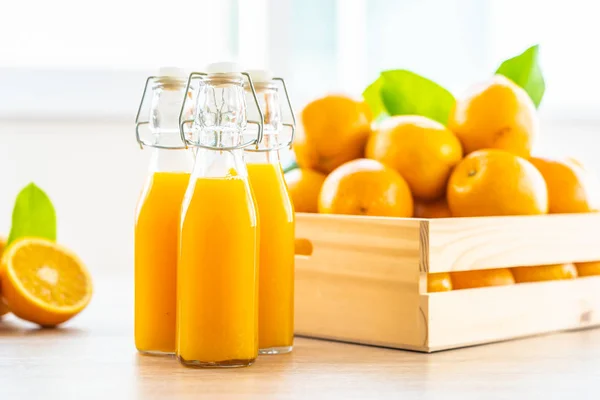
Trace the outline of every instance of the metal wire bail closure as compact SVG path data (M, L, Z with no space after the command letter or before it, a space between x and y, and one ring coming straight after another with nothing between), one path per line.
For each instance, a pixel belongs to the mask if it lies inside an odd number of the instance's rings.
M291 132L290 138L289 142L271 148L261 149L258 148L259 140L257 143L257 148L254 149L246 149L246 151L255 152L266 152L284 149L285 148L291 148L295 138L296 128L296 119L294 111L287 87L284 79L280 77L273 77L271 81L279 81L284 91L289 111L291 112L292 123L282 123L283 126L290 128ZM263 118L262 114L259 106L259 115ZM252 87L254 97L256 97L256 95ZM261 138L262 141L262 135Z
M190 146L203 148L211 150L227 151L232 150L241 149L260 143L263 137L263 113L259 103L258 99L252 79L247 72L241 72L241 74L247 78L259 115L259 121L245 121L249 124L254 124L258 126L257 138L236 146L225 147L209 146L200 144L193 141L185 136L185 129L186 125L193 124L195 120L193 119L184 119L184 112L186 103L192 80L195 79L200 79L201 81L209 75L202 72L191 72L187 82L184 101L183 101L179 116L179 131L186 148Z
M149 76L146 80L141 99L138 108L136 116L135 123L136 139L142 151L145 144L141 139L139 129L141 125L148 125L150 121L140 121L140 117L147 91L150 81L154 82L156 78L155 76Z
M139 129L143 125L149 125L150 121L148 120L140 121L141 112L145 101L148 88L151 82L154 83L164 77L158 76L150 76L146 79L143 91L136 115L135 122L136 140L143 151L144 146L162 149L181 149L188 148L184 141L184 146L165 146L152 143L146 142L142 140ZM187 91L186 94L187 97ZM184 101L185 104L185 98Z

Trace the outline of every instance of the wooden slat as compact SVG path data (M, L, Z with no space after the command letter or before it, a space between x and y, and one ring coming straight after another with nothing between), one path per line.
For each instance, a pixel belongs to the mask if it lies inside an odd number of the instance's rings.
M528 335L600 325L600 277L582 278L572 281L544 282L501 287L427 294L425 288L426 273L566 262L600 260L600 214L560 215L533 217L494 217L429 220L298 214L296 236L298 241L296 263L296 332L300 335L423 351L433 351L504 340Z
M429 225L427 264L429 272L442 272L528 265L537 265L579 261L589 261L600 260L600 213L584 214L508 217L454 218L446 219L428 220Z
M428 351L434 351L497 341L557 331L583 328L600 325L600 277L591 277L572 280L531 283L500 287L462 290L424 295L425 310L428 320Z
M312 247L312 256L296 256L296 302L295 317L296 333L301 335L396 347L423 346L425 339L425 324L419 310L420 240L421 221L408 219L366 218L297 214L296 237L300 240L310 240Z

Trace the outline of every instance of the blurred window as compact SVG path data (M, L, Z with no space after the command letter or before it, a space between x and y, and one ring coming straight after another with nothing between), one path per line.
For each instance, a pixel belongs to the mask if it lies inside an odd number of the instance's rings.
M572 0L568 3L531 0L149 0L105 0L101 2L83 2L75 0L10 1L0 16L0 117L101 117L132 118L144 78L161 65L174 65L197 70L210 61L236 58L249 67L267 66L288 79L297 107L327 90L358 94L382 69L407 68L433 79L456 93L491 74L501 61L536 43L541 43L542 66L547 80L547 93L543 106L546 113L556 118L591 117L600 109L600 56L595 49L600 27L596 22L600 3L586 0Z

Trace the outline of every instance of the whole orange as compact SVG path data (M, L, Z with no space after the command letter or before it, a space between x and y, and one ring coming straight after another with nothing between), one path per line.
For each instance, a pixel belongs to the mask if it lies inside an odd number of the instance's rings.
M520 157L505 151L493 150L481 150L471 153L460 162L454 170L449 180L447 190L447 198L449 207L453 216L458 217L514 215L529 215L544 214L548 212L548 193L544 179L538 170L528 161Z
M573 264L567 263L569 264L561 264L525 267L518 267L512 268L512 273L516 282L518 283L542 281L572 279L577 278L577 270Z
M389 118L381 123L369 138L366 149L366 156L379 161L393 168L401 174L407 181L415 198L432 200L443 196L449 176L453 168L461 159L463 154L460 142L454 134L443 125L426 117L420 116L403 115Z
M452 285L454 290L459 289L464 289L482 287L496 286L511 285L515 283L513 276L508 268L499 268L497 269L491 269L467 271L453 272L451 274Z
M296 212L301 212L316 213L318 210L318 199L321 188L326 176L319 172L308 169L298 168L285 173L285 178L290 195Z
M330 95L316 99L311 102L301 111L299 128L293 146L297 162L300 167L316 170L327 174L344 163L364 156L364 148L370 133L371 114L368 107L365 103L346 96L338 95Z
M580 164L571 160L554 160L546 158L531 158L530 161L540 172L544 178L547 184L549 200L549 213L582 213L600 210L600 183L595 176L590 171L586 171Z
M504 76L497 75L487 81L475 86L463 97L457 99L455 106L449 117L448 127L455 133L462 143L465 154L481 149L490 148L502 149L523 157L529 158L533 144L538 134L539 124L535 106L528 94L520 87Z
M600 261L595 261L593 262L587 262L575 263L576 269L577 267L578 276L591 276L600 275Z
M414 207L414 217L419 218L447 218L452 216L446 200L444 197L437 200L426 202L428 201L415 200Z
M452 284L451 279L449 273L444 272L442 273L436 273L428 274L427 278L428 288L428 292L435 292L452 291Z
M319 213L400 217L411 217L413 213L413 199L408 185L402 176L394 170L375 160L363 159L357 159L344 164L332 172L326 179L321 189L319 200Z

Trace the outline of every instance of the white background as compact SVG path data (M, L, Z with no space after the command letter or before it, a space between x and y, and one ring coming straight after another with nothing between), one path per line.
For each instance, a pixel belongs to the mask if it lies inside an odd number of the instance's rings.
M288 79L296 109L320 94L336 91L357 95L382 69L408 68L439 82L458 95L471 84L490 76L501 61L538 42L548 89L540 111L543 132L536 153L575 156L600 171L600 160L597 156L600 131L600 57L596 42L600 37L599 4L591 0L552 1L518 0L268 0L191 1L107 0L99 2L60 0L1 0L0 34L0 232L8 232L13 201L20 188L32 180L45 189L54 201L58 214L59 240L76 250L97 274L118 268L132 270L133 211L145 172L149 151L140 151L134 139L133 120L145 76L163 64L200 70L208 61L236 59L248 67L268 67Z

